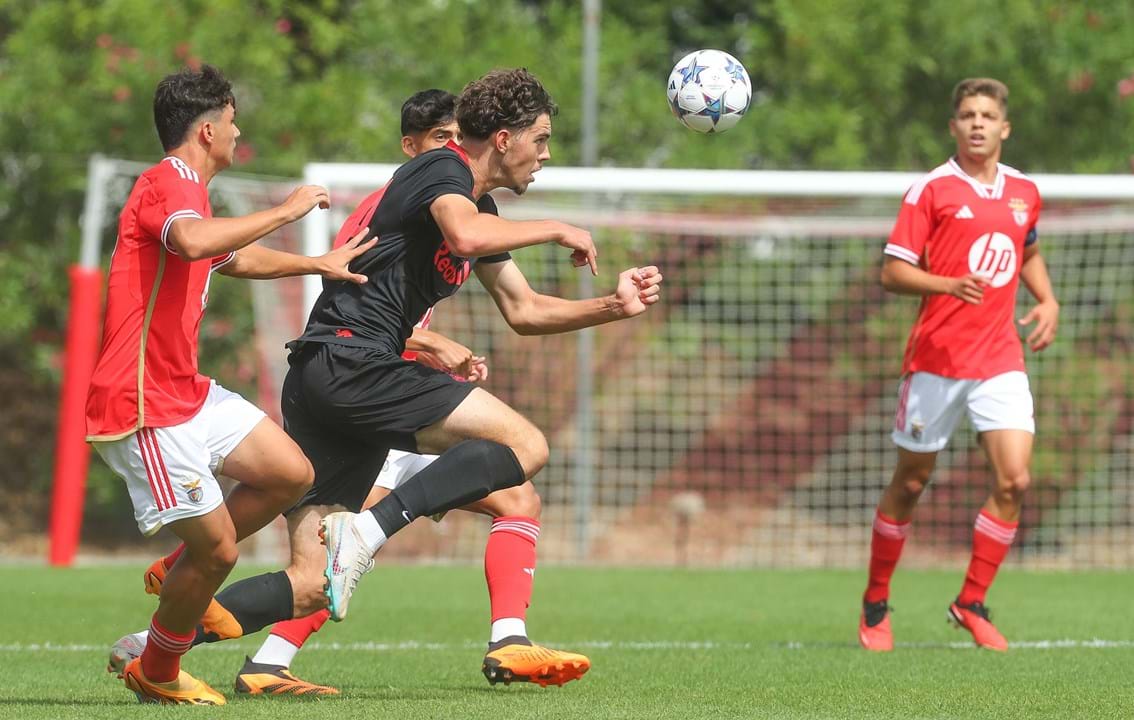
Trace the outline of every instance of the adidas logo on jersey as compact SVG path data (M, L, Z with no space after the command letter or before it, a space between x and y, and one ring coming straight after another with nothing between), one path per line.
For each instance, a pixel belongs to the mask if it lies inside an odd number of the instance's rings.
M974 219L974 215L970 208L965 204L961 209L956 212L954 216L957 219Z

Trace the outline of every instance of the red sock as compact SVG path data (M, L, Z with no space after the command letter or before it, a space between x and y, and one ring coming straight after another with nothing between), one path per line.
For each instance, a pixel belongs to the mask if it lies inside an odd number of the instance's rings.
M1008 522L995 517L983 509L979 514L974 525L972 557L958 601L961 606L984 602L988 589L992 583L1015 538L1018 522Z
M496 518L493 522L485 552L485 574L490 598L492 622L504 618L524 618L531 599L536 561L536 544L540 529L538 521L530 517L514 516Z
M171 569L178 558L185 551L185 546L183 542L170 554L163 558L163 565L167 571Z
M864 596L864 602L873 603L888 599L890 582L899 559L910 528L910 520L900 523L886 516L880 511L876 511L872 533L868 586Z
M304 617L278 622L271 627L270 634L278 636L297 647L302 647L306 640L323 626L330 616L330 610L322 609Z
M156 682L168 682L177 678L180 670L180 659L192 646L195 633L179 634L162 627L154 614L150 627L147 642L141 657L142 672L149 681Z

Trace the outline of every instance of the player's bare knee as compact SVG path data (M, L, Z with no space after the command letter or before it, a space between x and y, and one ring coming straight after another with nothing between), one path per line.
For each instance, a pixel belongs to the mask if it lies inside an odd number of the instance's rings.
M225 539L218 543L207 552L192 556L200 571L210 577L223 579L230 573L237 563L239 553L234 536Z
M303 454L297 450L297 456L293 462L292 472L288 473L288 492L297 500L301 497L312 487L315 478L313 466Z
M918 499L923 492L928 483L928 478L913 477L915 478L905 478L899 485L899 489L903 495L909 499L914 500Z
M1030 485L1030 473L1025 470L1018 471L1002 474L997 478L998 490L1003 494L1011 498L1018 498L1024 495Z
M549 457L549 447L545 435L532 425L529 430L523 434L512 448L525 474L526 479L530 480L547 464Z
M532 482L528 481L518 486L495 492L487 498L487 506L495 517L501 517L518 516L539 519L541 512L541 499Z

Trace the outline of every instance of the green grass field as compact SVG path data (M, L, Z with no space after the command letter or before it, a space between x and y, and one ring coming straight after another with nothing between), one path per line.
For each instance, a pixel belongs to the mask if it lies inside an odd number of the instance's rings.
M141 592L141 564L131 566L55 570L36 567L0 567L0 584L5 590L0 619L0 717L20 720L186 716L244 718L572 718L997 718L1128 718L1134 716L1134 620L1130 611L1134 581L1128 573L1046 574L1006 570L990 598L997 624L1016 647L1004 655L973 649L944 620L944 609L957 590L961 572L899 572L894 588L896 651L883 657L858 650L855 637L862 573L835 571L696 571L541 568L528 627L536 640L587 653L594 663L589 675L560 689L521 685L489 687L479 672L488 624L482 572L476 567L381 567L364 579L345 623L327 625L292 666L302 677L339 686L344 695L327 699L236 699L224 708L157 708L141 705L104 668L106 649L121 633L145 627L156 601ZM185 667L230 696L235 673L262 636L194 649L187 657Z

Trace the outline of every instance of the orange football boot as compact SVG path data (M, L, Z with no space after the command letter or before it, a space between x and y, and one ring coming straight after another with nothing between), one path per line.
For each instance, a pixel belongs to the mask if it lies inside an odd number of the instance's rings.
M206 635L215 635L218 640L237 638L243 636L243 629L235 617L213 598L200 622ZM168 571L162 557L153 562L144 574L145 591L149 594L160 596L162 586Z
M125 685L137 695L139 702L146 703L186 705L226 705L226 698L201 681L181 670L175 680L168 682L153 682L145 678L141 666L141 657L129 662L124 669L122 675Z
M319 685L304 681L294 676L286 666L254 663L250 658L246 657L246 662L235 680L235 690L238 694L251 695L286 695L307 696L338 695L341 691L332 687Z
M958 601L954 601L948 608L947 617L958 629L963 628L971 633L975 644L979 647L1001 652L1007 651L1008 643L1004 637L990 621L989 610L982 603L978 602L965 606L960 605Z
M578 679L590 669L589 658L579 654L555 650L532 644L526 637L510 636L490 645L482 666L482 671L489 683L533 682L543 687L550 685L560 686L572 680Z
M859 626L859 638L860 644L864 649L877 652L888 652L893 650L893 638L890 621L891 610L886 599L875 603L864 603Z

